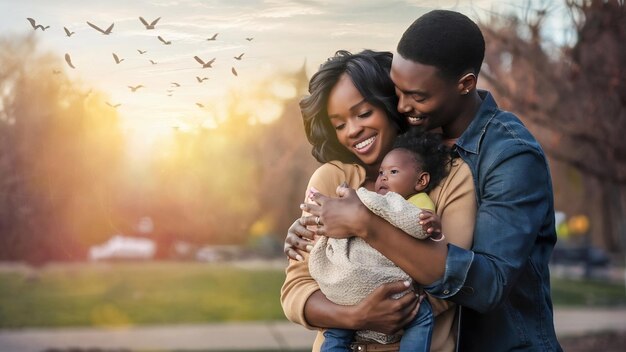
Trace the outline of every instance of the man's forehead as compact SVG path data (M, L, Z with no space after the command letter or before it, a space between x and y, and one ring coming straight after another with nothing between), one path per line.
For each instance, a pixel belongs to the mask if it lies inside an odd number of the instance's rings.
M397 53L392 60L391 73L390 75L392 80L397 87L402 90L410 90L417 89L419 85L420 85L427 81L437 77L437 68L431 65L427 65L406 59Z

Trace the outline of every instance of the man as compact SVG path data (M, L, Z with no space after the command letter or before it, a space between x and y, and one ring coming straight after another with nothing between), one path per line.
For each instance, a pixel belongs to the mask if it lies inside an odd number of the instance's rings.
M451 244L439 247L406 240L407 236L397 232L371 213L367 214L352 191L333 199L318 195L314 196L320 207L305 207L321 225L317 233L339 238L355 235L364 239L421 283L429 284L425 289L433 296L460 304L460 334L458 342L459 351L561 351L554 329L548 263L556 239L551 179L545 155L538 143L516 116L499 109L490 93L475 89L484 54L484 39L477 25L464 15L451 11L435 10L420 17L403 33L390 71L399 99L398 108L411 124L427 130L441 128L444 136L470 168L474 181L478 208L473 243L470 251ZM307 219L304 224L314 224L313 220Z

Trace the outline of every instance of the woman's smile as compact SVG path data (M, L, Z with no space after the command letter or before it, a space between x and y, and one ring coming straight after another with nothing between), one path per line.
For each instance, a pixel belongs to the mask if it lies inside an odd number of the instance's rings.
M355 149L357 153L362 154L367 154L373 146L377 136L375 135L371 137L361 141L355 143L353 148Z

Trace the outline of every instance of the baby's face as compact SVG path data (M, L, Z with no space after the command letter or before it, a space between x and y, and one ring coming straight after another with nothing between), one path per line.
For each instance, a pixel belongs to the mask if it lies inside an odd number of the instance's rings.
M395 192L406 198L419 192L419 177L422 172L415 159L409 151L402 149L392 149L384 158L381 164L378 177L376 181L375 188L376 192L383 195L390 191Z

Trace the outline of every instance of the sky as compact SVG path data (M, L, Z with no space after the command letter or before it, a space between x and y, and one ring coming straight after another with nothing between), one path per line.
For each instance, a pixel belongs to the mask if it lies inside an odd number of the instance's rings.
M475 20L485 19L491 13L522 12L521 1L469 0L365 1L289 0L124 0L93 1L71 0L0 0L0 34L16 37L34 35L42 52L53 52L58 59L54 66L87 89L96 89L103 92L111 105L122 104L116 109L127 127L145 130L168 128L192 120L205 127L212 127L223 117L225 98L235 92L239 104L248 109L256 122L269 122L281 112L270 104L259 103L253 95L265 89L280 98L288 98L296 94L294 88L277 79L277 73L295 71L305 65L309 76L328 57L341 48L355 52L366 48L393 51L403 31L421 14L436 8L460 11ZM548 26L556 41L562 40L559 16L555 16ZM531 7L559 7L562 1L531 0ZM103 29L114 23L110 35L104 35L87 25L88 21ZM139 20L140 16L149 22L159 19L154 29L148 30ZM49 28L44 31L32 29L27 17ZM215 59L211 68L201 68L194 55L205 61ZM75 68L71 68L62 58L68 53ZM166 46L158 40L157 35L172 43ZM144 85L133 93L128 86ZM75 33L66 37L63 26ZM115 63L113 52L123 61ZM218 32L216 40L206 40ZM234 59L242 53L241 60Z

